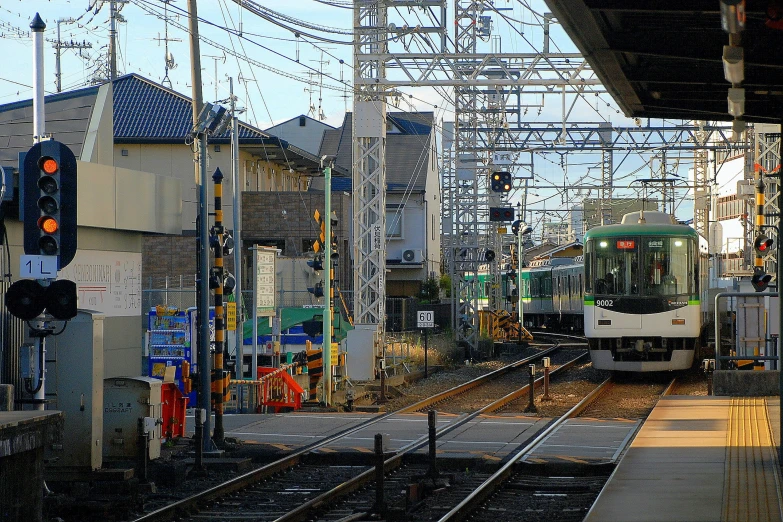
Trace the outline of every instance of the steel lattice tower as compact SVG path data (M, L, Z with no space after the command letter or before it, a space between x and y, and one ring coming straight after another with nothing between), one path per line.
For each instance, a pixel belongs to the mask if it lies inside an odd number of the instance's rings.
M386 22L386 3L378 0L356 0L354 4L354 108L352 129L353 139L352 172L353 182L354 242L355 271L354 276L354 309L356 325L376 326L383 333L385 314L385 271L386 253L385 224L386 180L385 156L386 144L386 112L384 80L385 76L385 62L382 55L387 53Z

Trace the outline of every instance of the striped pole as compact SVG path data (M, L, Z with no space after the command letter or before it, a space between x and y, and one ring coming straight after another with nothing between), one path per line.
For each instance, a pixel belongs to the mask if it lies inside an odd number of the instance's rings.
M765 189L762 174L760 171L760 165L756 164L754 167L756 180L755 202L756 202L755 226L757 235L763 233L762 227L765 223L764 209L765 203ZM755 257L754 260L754 271L763 271L764 262L762 256L757 253L754 248ZM756 361L753 368L755 370L764 370L763 362ZM754 356L759 356L760 352L757 344L754 348Z
M762 227L765 223L764 209L765 203L765 190L762 176L760 170L760 165L756 164L755 169L756 184L755 199L756 205L755 222L756 234L762 234ZM763 258L756 252L754 262L754 268L763 268Z
M223 261L223 242L224 236L222 202L222 187L223 175L218 167L212 177L214 184L215 214L215 224L213 232L215 239L214 250L215 262L212 275L218 280L215 290L215 341L214 368L212 375L212 391L211 395L215 405L215 416L214 441L218 444L224 443L223 409L224 397L227 388L226 384L227 376L224 371L224 351L225 347L224 336L225 329L223 299L223 278L224 274Z

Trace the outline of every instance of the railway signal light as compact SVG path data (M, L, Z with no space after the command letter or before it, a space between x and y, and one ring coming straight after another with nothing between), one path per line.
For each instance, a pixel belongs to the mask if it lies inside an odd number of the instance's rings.
M76 209L76 181L77 169L75 156L69 147L58 141L50 140L35 144L27 151L23 164L23 206L24 228L24 250L27 255L58 256L58 270L63 268L71 262L76 252L77 242Z
M319 255L312 259L307 261L307 265L313 269L314 271L318 272L323 270L323 258Z
M520 220L517 220L512 223L512 235L517 236L521 231L522 235L531 233L533 230L531 226L526 224Z
M494 222L506 222L514 220L514 207L490 207L489 212L489 221Z
M491 178L490 187L493 192L499 192L506 193L511 191L512 187L512 177L510 172L502 171L498 171L491 174Z
M57 320L69 320L77 315L77 293L76 284L69 280L60 280L52 281L47 288L36 281L31 279L18 280L11 285L6 293L5 299L6 307L11 314L23 320L33 320L42 314L45 310Z
M755 239L754 244L754 248L757 256L761 257L769 255L772 252L774 244L774 240L770 238L763 234L759 234Z
M494 251L495 250L487 249L484 256L487 262L491 262L495 260L496 255Z
M8 310L13 316L23 320L32 320L42 314L45 308L44 295L46 289L36 281L31 279L25 279L14 282L8 289L5 296L5 303Z
M761 267L756 267L753 275L751 279L751 283L756 292L762 292L767 289L772 278L772 275L765 273Z
M319 281L312 287L308 287L307 289L309 293L313 294L315 298L320 298L324 296L323 282Z

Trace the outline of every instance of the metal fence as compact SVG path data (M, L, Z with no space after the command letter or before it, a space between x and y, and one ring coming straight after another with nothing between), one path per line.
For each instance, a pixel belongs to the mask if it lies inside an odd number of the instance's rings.
M182 277L174 278L167 277L156 281L149 279L147 288L142 290L142 309L146 312L158 305L163 305L169 308L176 308L182 310L197 306L196 299L196 288L195 279ZM276 293L277 307L284 308L292 307L315 306L322 304L323 299L317 299L310 292L306 290L281 290ZM252 290L242 290L242 308L245 312L245 319L251 315L247 312L252 305ZM342 299L347 307L348 313L352 313L353 296L351 292L342 292Z
M156 281L149 279L147 287L142 292L142 306L145 313L158 305L184 310L197 305L195 278L186 278L181 276L177 278L166 278ZM431 310L435 312L435 322L442 329L450 327L450 307L449 303L427 304L420 304L417 298L410 297L406 298L386 298L386 332L405 332L417 330L417 310ZM276 296L278 308L313 306L321 305L323 300L315 298L313 294L306 290L279 290ZM347 311L349 315L353 313L353 292L342 292L336 299L342 311ZM248 311L252 305L252 290L242 290L244 312L246 319L250 317Z
M716 369L748 368L774 370L778 369L778 341L779 337L778 318L778 301L776 292L763 293L749 292L722 292L715 295L715 347Z

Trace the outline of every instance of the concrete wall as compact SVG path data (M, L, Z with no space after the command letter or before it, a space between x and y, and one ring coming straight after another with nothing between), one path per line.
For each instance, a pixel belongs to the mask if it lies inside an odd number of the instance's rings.
M780 395L779 372L773 370L757 371L720 370L713 373L713 394L717 396L776 396Z
M244 192L242 202L242 230L243 250L246 260L244 266L250 266L249 254L248 248L255 244L270 244L278 241L283 248L282 257L298 257L312 251L311 245L321 232L313 217L313 213L317 208L323 215L324 203L324 194L320 192ZM341 192L332 192L332 209L337 212L339 221L336 232L340 247L339 269L340 288L347 292L352 286L353 277L351 272L350 225L352 218L350 214L350 197ZM248 274L248 270L243 270L243 274Z
M180 144L115 144L114 149L115 166L175 177L181 181L181 194L182 206L181 231L194 231L196 217L198 210L198 192L195 179L195 170L192 150L184 142ZM244 150L240 146L239 171L239 181L244 190L257 191L286 190L286 191L307 190L307 179L283 169L279 164L264 161ZM224 175L222 206L224 214L224 225L233 230L233 204L234 194L231 175L231 149L229 144L209 144L208 149L208 158L207 176L209 200L209 211L214 213L214 186L212 175L218 167Z

